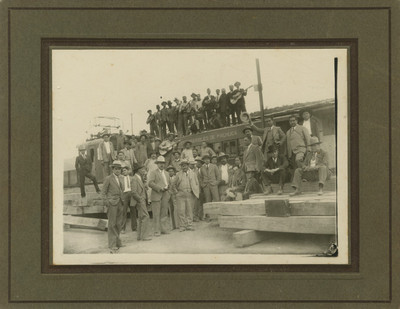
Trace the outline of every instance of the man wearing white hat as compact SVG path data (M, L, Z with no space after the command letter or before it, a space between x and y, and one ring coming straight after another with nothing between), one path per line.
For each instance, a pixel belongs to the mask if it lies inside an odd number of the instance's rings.
M165 158L162 156L158 156L156 163L158 168L150 173L148 181L149 187L153 188L152 189L151 196L153 216L154 220L154 228L155 236L160 236L162 232L164 234L169 234L171 228L170 227L168 219L168 209L170 197L170 193L168 191L170 184L170 178L165 169Z
M199 192L200 192L198 179L194 173L189 170L189 161L185 159L181 161L181 168L182 170L178 172L173 180L172 185L176 191L177 202L179 221L180 232L187 230L194 230L192 225L193 219L193 212L194 208L195 198L199 198Z

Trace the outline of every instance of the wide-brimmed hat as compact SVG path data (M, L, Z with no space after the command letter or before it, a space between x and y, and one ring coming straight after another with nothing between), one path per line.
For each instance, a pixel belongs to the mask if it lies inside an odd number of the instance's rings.
M146 139L148 138L147 133L142 132L140 135L140 139L143 135Z
M212 157L208 154L204 154L206 155L203 155L201 159L204 160L206 158L212 159L210 158Z
M251 130L252 133L253 131L252 127L248 126L247 126L243 129L242 133L243 131L243 135L244 134L246 130Z
M167 136L169 136L171 135L175 137L176 136L175 133L171 132L169 132L168 131Z
M191 96L193 98L198 96L194 93L192 93Z
M148 113L152 112L152 110L148 109L150 110L147 110Z
M86 147L83 145L82 145L78 147L78 151L86 151Z
M234 84L234 86L238 86L236 85L240 86L242 84L238 81L237 80Z
M311 116L312 114L312 110L308 108L305 108L299 111L299 114L302 118L302 116L304 112L308 112Z
M192 145L192 142L190 141L186 141L184 144L185 147L187 143L188 145L188 143Z
M174 166L170 165L164 170L168 171L172 169L176 172L176 168Z
M175 102L179 102L179 100L176 96L173 101Z
M230 156L222 152L220 152L218 156L219 160L220 159L224 157L228 158Z
M118 168L122 168L122 164L121 161L117 160L116 160L110 165L113 169L114 167Z
M189 162L190 165L195 165L196 163L196 161L194 160L192 160L190 161ZM201 161L201 160L200 159L200 161Z
M318 137L314 136L311 136L310 139L310 146L316 145L318 144L320 144L323 143L319 141Z
M168 102L164 101L160 104L164 106L165 105L167 105L167 103Z
M195 161L199 161L204 163L204 162L200 156L197 156L195 159Z
M180 165L186 164L189 165L190 164L188 159L183 159L182 161L181 159Z
M108 133L104 133L100 136L103 138L106 136L110 137L110 134Z
M156 161L155 163L166 163L165 158L163 156L159 156Z
M132 168L133 172L135 173L139 170L143 168L144 166L140 164L134 164L134 166Z

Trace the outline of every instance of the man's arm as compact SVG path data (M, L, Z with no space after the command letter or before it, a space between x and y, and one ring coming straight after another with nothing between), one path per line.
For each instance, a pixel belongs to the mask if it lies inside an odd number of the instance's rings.
M255 132L260 133L264 133L264 129L263 128L259 128L252 123L251 122L251 127Z
M303 127L302 127L303 129L303 133L306 147L306 151L310 151L310 134L307 128Z
M137 176L133 176L131 182L131 197L139 203L143 200L139 194L138 195L139 188L140 190L138 182L133 178Z
M155 180L156 176L155 171L152 171L149 176L148 183L149 187L156 191L156 192L161 193L163 188L155 183L156 179Z
M278 127L278 133L280 145L283 145L284 144L286 139L286 135L280 127Z

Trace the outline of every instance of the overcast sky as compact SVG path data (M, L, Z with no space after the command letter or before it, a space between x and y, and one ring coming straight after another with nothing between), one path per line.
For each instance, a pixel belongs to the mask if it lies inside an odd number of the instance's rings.
M339 96L345 96L347 77L346 49L213 49L163 50L54 50L52 56L53 123L54 145L58 151L62 151L64 159L77 155L77 144L84 142L90 121L97 116L110 116L120 118L123 122L125 131L131 134L131 112L133 116L133 133L137 134L141 129L149 129L146 123L148 109L155 110L155 105L160 104L162 100L168 100L185 95L190 99L191 92L199 93L204 97L207 88L211 88L213 95L216 88L225 88L239 80L244 88L257 83L255 59L259 58L263 88L264 107L268 108L300 102L316 101L334 97L334 76L333 65L334 57L339 57ZM259 93L250 89L246 98L247 111L252 112L259 110Z

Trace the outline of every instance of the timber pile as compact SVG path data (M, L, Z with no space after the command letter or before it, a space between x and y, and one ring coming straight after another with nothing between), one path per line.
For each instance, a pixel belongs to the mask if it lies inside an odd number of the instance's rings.
M266 239L271 232L304 234L327 235L334 235L336 231L336 192L327 192L323 195L318 197L317 193L303 194L298 196L292 197L288 195L259 195L251 199L242 201L220 202L213 202L204 204L204 213L210 215L218 216L218 222L221 228L229 228L242 230L233 234L234 245L238 247L248 246L257 243Z
M64 227L67 228L74 227L85 228L98 229L103 230L107 229L108 220L104 219L85 217L88 216L95 216L99 214L104 214L107 212L107 208L104 205L101 195L93 191L87 190L85 198L81 198L80 193L65 193L64 196L63 208L64 220Z

